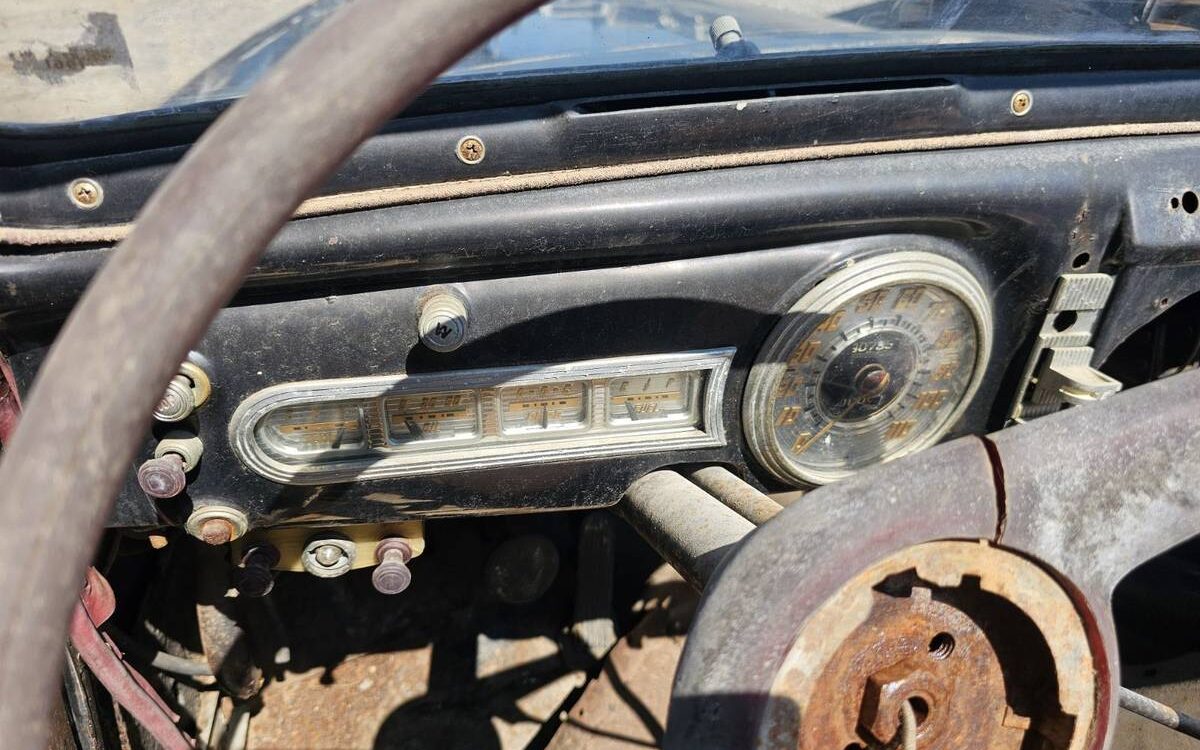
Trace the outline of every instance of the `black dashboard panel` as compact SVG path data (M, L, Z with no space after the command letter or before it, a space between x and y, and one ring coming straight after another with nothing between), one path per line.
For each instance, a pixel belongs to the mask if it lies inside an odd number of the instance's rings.
M523 512L613 504L635 478L659 466L719 462L768 487L778 486L747 451L740 424L743 390L750 366L771 329L802 294L846 262L901 249L923 250L954 259L974 274L992 299L995 330L991 358L982 386L950 435L1000 428L1056 280L1063 272L1145 272L1165 263L1191 268L1200 239L1200 219L1171 207L1170 199L1194 187L1196 135L1105 137L1080 132L991 145L981 142L905 148L899 141L881 153L837 154L629 177L346 211L294 220L276 239L234 303L222 312L195 351L210 365L214 396L189 419L205 443L205 455L184 496L154 503L139 490L131 471L112 524L140 527L184 520L194 505L231 504L245 508L253 523L371 521L438 515ZM259 477L236 460L228 440L229 419L243 399L268 386L316 379L441 372L725 348L737 348L721 409L728 439L726 446L312 486L284 486ZM737 152L736 136L746 134L745 150L823 141L804 125L824 122L819 111L840 100L839 124L869 112L851 138L952 135L1006 127L1008 80L920 79L910 88L813 90L772 101L771 124L755 137L721 114L729 103L656 101L630 115L623 100L609 107L568 105L412 121L366 145L330 191L379 187L395 180L374 158L395 149L442 155L442 141L471 128L496 143L495 172L588 166L587 159L550 136L599 116L607 125L590 130L592 166L617 166L623 160ZM103 241L72 245L0 245L0 332L22 389L28 388L61 319L110 250ZM469 302L471 324L463 347L439 354L417 342L419 301L447 287ZM1101 118L1083 102L1091 88L1079 76L1041 79L1036 113L1013 127L1020 130L1086 125ZM172 151L108 157L104 168L133 185L108 220L127 221L175 157ZM1170 73L1152 85L1130 79L1149 121L1184 120L1197 81ZM44 185L3 199L16 202L5 218L44 203L79 163L35 165ZM1162 312L1141 298L1136 285L1119 283L1112 308L1121 310L1120 330L1132 330ZM704 143L667 140L684 122L712 135ZM1200 276L1182 274L1180 297L1200 289ZM430 181L457 177L426 164ZM641 138L618 133L639 117ZM539 156L522 150L522 139L547 150ZM933 127L928 116L956 112Z

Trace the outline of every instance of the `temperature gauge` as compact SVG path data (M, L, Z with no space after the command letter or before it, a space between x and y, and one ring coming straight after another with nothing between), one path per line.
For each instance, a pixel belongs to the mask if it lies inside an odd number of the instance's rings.
M478 398L474 391L456 391L386 398L384 404L389 440L394 444L403 444L479 437Z
M608 422L612 425L646 424L668 422L694 424L698 419L695 403L695 395L699 387L701 374L694 372L676 372L611 379L608 383Z
M502 416L502 430L505 434L530 433L576 429L585 426L587 389L582 381L506 387L500 390L500 397Z
M362 405L358 402L320 402L279 408L273 411L260 422L257 428L260 440L277 454L284 455L309 454L360 448L364 447Z

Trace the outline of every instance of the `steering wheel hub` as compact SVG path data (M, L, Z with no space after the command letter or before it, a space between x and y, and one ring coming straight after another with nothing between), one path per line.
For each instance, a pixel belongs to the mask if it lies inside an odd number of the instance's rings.
M855 577L806 620L774 683L760 744L769 747L860 750L900 745L901 708L908 703L916 716L916 745L924 750L1017 750L1032 746L1062 750L1086 747L1095 710L1093 665L1084 626L1070 597L1052 578L1027 559L983 543L939 542L913 547L873 565Z

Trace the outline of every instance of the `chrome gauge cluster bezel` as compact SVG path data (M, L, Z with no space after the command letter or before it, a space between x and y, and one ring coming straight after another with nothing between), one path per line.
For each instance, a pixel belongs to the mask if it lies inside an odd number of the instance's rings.
M248 468L265 478L282 484L315 485L635 454L642 452L715 447L727 444L721 408L734 348L722 349L594 360L541 366L510 367L428 374L364 377L287 383L268 387L249 396L232 415L228 434L233 451ZM338 450L291 458L265 445L255 430L261 421L276 410L301 405L314 407L332 402L379 402L381 413L388 399L468 390L478 395L479 435L470 439L432 440L416 448L392 445L372 446L346 454ZM503 428L500 392L513 387L561 384L584 382L581 424L565 429L549 429L539 434ZM653 377L684 372L690 389L687 418L639 421L610 419L609 384L631 377Z
M890 461L926 448L940 440L959 419L972 400L982 381L991 352L993 323L990 301L983 287L973 274L958 263L946 257L925 251L900 250L846 263L800 297L773 330L751 369L743 402L742 416L747 442L758 461L778 479L795 486L810 486L826 484L852 475L856 470L815 469L790 458L775 436L774 392L787 368L787 359L798 344L807 340L830 315L869 292L907 284L932 286L954 295L968 310L975 326L976 340L974 367L967 386L958 394L955 406L918 437L897 452L880 456L882 461Z

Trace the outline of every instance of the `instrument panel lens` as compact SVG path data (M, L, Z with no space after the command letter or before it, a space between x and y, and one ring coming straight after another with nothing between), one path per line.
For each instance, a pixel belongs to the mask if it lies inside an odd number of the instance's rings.
M502 429L504 434L523 434L578 429L586 426L588 389L582 381L504 387L500 391L500 401Z
M390 397L383 400L389 441L397 445L477 438L480 434L479 404L477 392L472 391L455 391Z
M773 438L787 461L807 472L846 472L899 456L945 429L949 417L965 397L975 369L978 334L972 313L960 298L937 285L918 283L900 283L864 292L821 317L795 338L769 399Z
M607 417L609 425L622 425L637 426L670 423L696 424L699 420L697 396L701 389L702 374L695 372L678 372L663 374L616 378L607 382Z
M261 442L279 455L305 455L364 448L363 415L361 401L340 402L322 402L284 407L272 411L260 421L256 429Z

